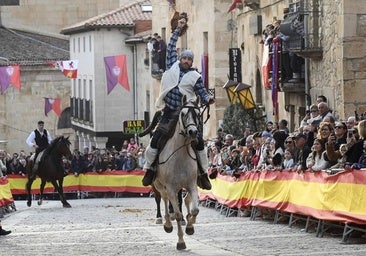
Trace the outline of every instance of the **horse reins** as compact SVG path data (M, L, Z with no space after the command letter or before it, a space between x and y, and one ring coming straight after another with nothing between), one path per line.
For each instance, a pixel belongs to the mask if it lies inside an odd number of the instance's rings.
M181 113L182 109L187 108L188 110L187 114L190 113L196 118L193 119L198 120L196 119L201 120L201 116L203 115L199 114L197 115L195 111L193 110L198 109L200 113L200 107L196 106L187 106L183 105L179 110ZM192 156L189 151L188 148L189 145L191 145L191 142L187 143L185 143L181 146L174 150L168 157L165 161L157 163L160 164L158 165L166 163L174 154L184 147L186 147L187 149L187 154L194 160L198 160ZM184 130L186 131L188 127L193 126L195 126L196 127L200 125L200 120L198 125L196 121L194 123L190 123L186 125L184 124L182 124ZM185 137L187 137L187 134L182 131L179 134ZM183 123L180 119L180 124Z

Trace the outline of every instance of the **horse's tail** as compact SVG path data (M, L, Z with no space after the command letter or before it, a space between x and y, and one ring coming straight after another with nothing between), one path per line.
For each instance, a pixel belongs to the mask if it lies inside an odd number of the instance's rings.
M156 112L150 125L146 128L140 133L137 135L140 137L142 137L150 133L156 126L162 114L162 111L160 110Z

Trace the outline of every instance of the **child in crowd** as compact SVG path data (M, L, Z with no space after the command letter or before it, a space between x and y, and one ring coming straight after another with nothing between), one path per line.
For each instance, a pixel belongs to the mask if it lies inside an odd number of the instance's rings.
M330 169L338 169L345 168L346 159L347 159L346 155L345 155L347 151L347 144L341 144L339 149L341 157L338 159L336 164L330 167Z
M285 149L284 155L283 168L285 170L291 170L294 166L295 165L293 155L289 149Z

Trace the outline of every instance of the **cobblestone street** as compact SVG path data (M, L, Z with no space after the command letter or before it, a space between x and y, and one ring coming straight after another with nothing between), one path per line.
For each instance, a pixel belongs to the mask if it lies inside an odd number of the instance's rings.
M187 249L182 251L176 251L177 236L175 224L172 234L165 233L162 225L155 224L156 206L153 198L143 197L127 197L123 198L90 199L70 200L71 209L63 208L60 202L45 200L42 206L38 206L34 200L32 207L28 208L25 201L15 201L17 211L7 214L2 220L3 227L13 231L9 236L0 237L1 255L100 255L245 255L355 255L366 255L366 244L357 243L341 244L341 236L331 236L327 234L322 238L316 237L315 232L303 232L301 226L291 227L285 224L275 224L271 222L258 219L253 221L249 218L239 217L226 217L214 209L201 206L195 227L195 234L191 236L184 235Z

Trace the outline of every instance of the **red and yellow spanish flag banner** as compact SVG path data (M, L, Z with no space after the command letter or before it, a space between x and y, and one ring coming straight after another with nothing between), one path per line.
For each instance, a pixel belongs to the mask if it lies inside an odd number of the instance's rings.
M70 174L64 178L63 187L64 192L80 191L97 192L119 192L142 193L148 193L151 191L151 187L144 187L142 184L142 178L145 172L141 170L135 170L130 172L118 170L119 171L107 171L100 173L90 172L85 174L81 174L77 177L71 174ZM25 186L26 187L27 178L19 175L8 175L11 192L14 194L26 194ZM37 177L32 186L32 194L39 194L41 179ZM45 187L44 193L51 193L55 192L52 184L48 182Z
M14 202L12 194L10 189L10 185L7 179L8 178L3 177L1 178L0 179L0 207L2 207L10 204L13 202Z
M293 172L268 171L256 172L247 172L236 180L232 177L218 175L216 179L211 181L213 187L211 191L200 190L200 200L210 198L216 200L220 203L230 207L234 207L241 208L248 205L262 207L310 216L319 219L362 224L366 224L366 179L366 171L353 170L343 172L333 175L329 175L323 171L314 173L308 172L300 174Z
M19 175L15 175L11 174L7 176L9 180L11 193L14 195L23 194L27 194L26 189L27 177L26 177ZM64 177L63 186L63 191L66 192L78 191L79 189L79 178L74 176L74 175L69 174L68 176ZM34 181L32 185L31 193L34 194L39 194L40 192L40 188L41 180L38 176ZM49 182L47 182L45 186L44 193L51 193L55 192L53 185Z
M143 193L148 193L151 191L151 187L144 187L142 184L142 178L145 172L141 170L134 170L129 172L120 170L118 171L107 171L100 173L87 173L87 175L79 175L80 181L80 190L83 191L108 192L120 192Z

